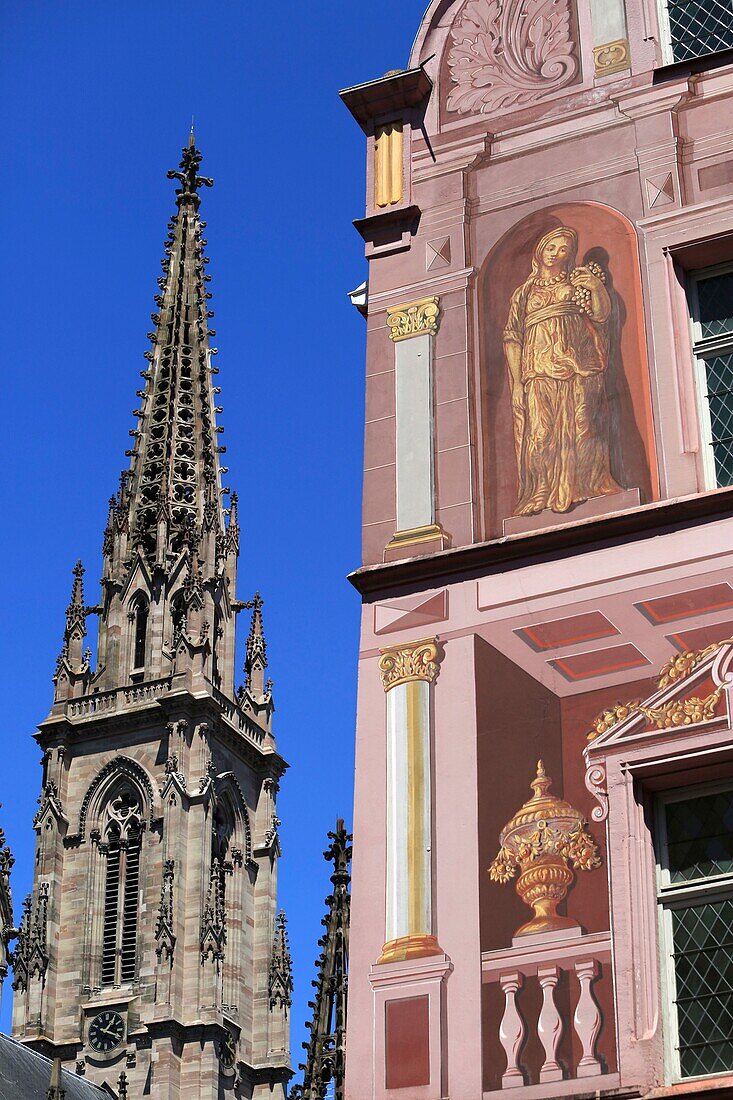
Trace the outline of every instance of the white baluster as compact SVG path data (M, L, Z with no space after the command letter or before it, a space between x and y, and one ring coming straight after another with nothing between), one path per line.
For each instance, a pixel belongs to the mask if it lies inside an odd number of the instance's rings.
M502 1078L502 1088L522 1087L526 1082L525 1075L519 1064L519 1056L526 1033L526 1026L516 1002L516 995L524 980L524 975L518 971L499 975L499 981L505 996L505 1009L500 1027L499 1037L507 1060L507 1066Z
M598 962L594 959L575 961L575 969L580 985L580 994L574 1017L574 1028L582 1044L583 1054L577 1068L577 1078L593 1076L602 1072L602 1064L595 1054L595 1046L602 1020L600 1010L593 993L592 983L598 974Z
M538 1034L545 1052L545 1061L540 1071L540 1083L562 1080L564 1076L563 1069L557 1059L557 1052L563 1029L562 1021L555 1002L555 989L558 982L560 971L556 965L538 968L537 976L543 992L543 1001L538 1023Z

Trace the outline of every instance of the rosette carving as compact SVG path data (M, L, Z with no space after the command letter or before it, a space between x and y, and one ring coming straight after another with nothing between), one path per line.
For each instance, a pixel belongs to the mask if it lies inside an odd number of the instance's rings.
M469 0L451 33L452 43L447 60L453 84L447 100L447 109L464 114L474 112L489 113L510 107L523 105L563 88L574 79L579 69L571 21L571 0Z
M501 832L499 852L489 868L489 878L500 883L507 883L519 872L516 890L521 899L534 910L534 917L518 929L516 935L533 934L578 926L574 919L557 915L557 906L565 897L574 880L574 870L588 871L600 866L600 859L595 842L589 833L583 816L567 802L549 794L551 782L540 759L537 765L537 774L531 785L534 794L517 812Z
M380 674L385 692L402 683L421 680L430 683L435 679L438 671L436 639L425 639L417 642L394 646L381 650L379 665Z

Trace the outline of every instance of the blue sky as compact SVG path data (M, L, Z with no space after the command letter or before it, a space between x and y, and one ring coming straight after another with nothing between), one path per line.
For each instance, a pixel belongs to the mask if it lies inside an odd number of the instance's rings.
M166 170L177 165L193 114L205 172L217 182L203 197L217 338L229 485L239 493L243 536L238 595L262 590L280 750L290 762L279 802L283 851L279 899L288 912L296 978L292 1054L298 1062L328 873L320 854L338 813L351 818L359 599L344 577L359 561L365 324L345 295L367 275L363 247L350 221L364 214L364 147L362 133L338 99L337 90L404 65L423 12L423 0L257 4L245 0L196 3L186 0L1 2L0 88L4 153L2 294L5 376L0 497L2 540L0 663L4 704L0 819L17 859L12 885L17 912L30 883L40 767L33 731L51 707L51 677L60 644L74 561L85 561L88 602L97 600L106 500L115 489L128 445L167 221L174 206ZM7 983L0 1025L9 1030L10 989Z

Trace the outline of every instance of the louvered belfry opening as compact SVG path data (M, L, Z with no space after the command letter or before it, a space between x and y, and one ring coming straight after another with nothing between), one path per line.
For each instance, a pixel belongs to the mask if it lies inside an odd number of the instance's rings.
M137 965L137 941L139 910L142 817L139 799L134 791L125 787L111 800L107 810L108 822L106 833L106 869L102 942L101 982L103 986L117 986L135 980Z
M134 634L133 657L133 669L137 670L145 668L146 658L146 650L149 610L148 601L141 595L137 600L134 610Z

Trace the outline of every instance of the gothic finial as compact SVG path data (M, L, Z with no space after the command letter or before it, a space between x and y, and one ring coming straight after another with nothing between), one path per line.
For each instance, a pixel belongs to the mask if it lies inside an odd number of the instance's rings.
M259 698L264 692L264 674L268 664L267 659L267 650L264 632L262 613L263 600L259 592L256 592L252 600L245 602L243 606L252 610L252 616L250 630L247 640L244 670L247 688L255 698Z
M119 1076L118 1081L118 1100L127 1100L128 1095L127 1088L127 1076L125 1071L122 1071Z
M287 1010L291 1007L293 986L292 965L287 932L287 923L284 911L281 910L276 919L268 985L270 1010L277 1006Z
M73 669L77 670L83 661L82 652L83 640L86 635L86 619L87 611L84 600L83 576L85 571L80 559L73 569L73 580L70 600L66 610L66 622L61 656L65 657Z
M182 159L179 166L180 170L169 170L166 178L179 180L182 186L176 190L176 201L179 208L188 203L197 211L200 204L199 190L202 186L209 187L213 186L213 179L206 177L198 176L198 170L202 159L202 155L195 145L193 129L189 135L188 144L183 150Z

